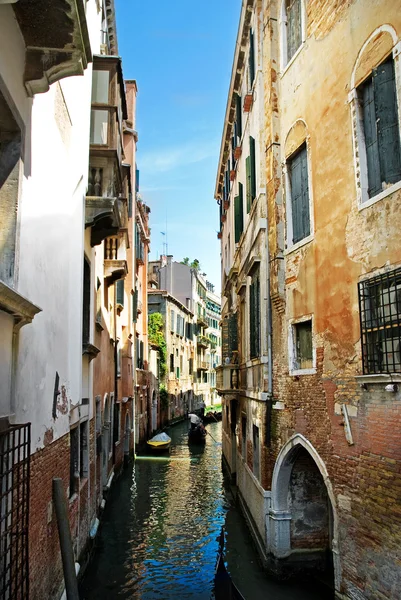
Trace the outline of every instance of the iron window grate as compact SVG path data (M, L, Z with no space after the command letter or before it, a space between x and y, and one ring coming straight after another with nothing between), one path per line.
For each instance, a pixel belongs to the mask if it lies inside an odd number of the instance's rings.
M394 270L358 283L362 350L363 374L389 373L401 372L400 346L401 342L401 268Z
M28 547L30 462L30 424L10 426L7 430L0 433L0 475L1 481L0 498L1 502L0 523L0 598L6 598L10 600L20 600L29 598Z

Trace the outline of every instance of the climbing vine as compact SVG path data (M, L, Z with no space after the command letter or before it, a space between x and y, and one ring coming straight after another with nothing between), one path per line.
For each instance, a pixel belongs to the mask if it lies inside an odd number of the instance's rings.
M160 377L163 378L166 373L166 355L167 351L166 342L164 335L164 322L163 317L161 313L156 312L149 315L148 322L148 336L149 342L155 346L159 349L159 359Z

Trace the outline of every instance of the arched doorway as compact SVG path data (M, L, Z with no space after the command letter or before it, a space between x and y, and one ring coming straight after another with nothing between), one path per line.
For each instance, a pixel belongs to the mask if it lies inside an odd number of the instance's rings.
M108 394L106 394L104 399L103 422L103 429L102 452L102 481L103 487L107 484L108 468L109 453L110 437L110 404Z
M310 569L321 574L327 582L339 589L340 578L340 566L338 552L338 522L335 499L330 480L324 463L313 446L304 436L297 434L290 439L280 451L274 468L272 484L272 501L267 535L272 553L276 559L285 559L285 568L293 571Z

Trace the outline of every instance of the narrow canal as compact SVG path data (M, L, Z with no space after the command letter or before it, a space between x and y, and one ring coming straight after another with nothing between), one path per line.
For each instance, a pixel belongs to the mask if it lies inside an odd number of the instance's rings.
M204 446L189 446L187 439L187 422L173 426L169 431L172 441L170 456L164 457L139 457L133 466L127 469L111 489L94 554L80 584L80 599L85 600L111 600L118 598L145 600L209 600L213 597L213 584L218 548L218 540L223 524L226 531L226 555L228 568L234 581L247 600L322 600L333 597L322 589L317 589L316 585L280 583L270 580L262 570L242 517L235 505L229 490L225 488L221 468L221 422L208 425L209 436Z

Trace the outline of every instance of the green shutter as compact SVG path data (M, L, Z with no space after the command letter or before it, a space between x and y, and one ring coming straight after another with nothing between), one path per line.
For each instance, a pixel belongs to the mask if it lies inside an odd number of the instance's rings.
M252 87L255 77L255 63L254 42L254 35L252 30L250 30L250 39L249 60L249 70L250 86Z
M291 186L291 192L290 194L291 202L293 233L293 244L307 237L310 233L309 195L308 182L307 153L306 145L304 146L291 161L289 167L289 171Z
M293 56L302 43L302 32L301 9L301 0L293 0L288 9L286 9L287 13L287 61L290 61Z
M242 105L241 96L238 94L236 94L236 115L237 135L240 141L242 137Z
M256 164L255 143L255 139L251 135L249 139L250 149L250 175L251 199L252 203L256 196Z
M364 131L367 161L368 179L368 194L370 198L381 191L381 180L379 154L374 97L374 93L373 80L371 79L362 87L362 98L363 120Z
M397 104L394 67L394 63L392 58L373 70L373 81L378 142L381 178L381 182L389 184L397 182L401 179L401 171L400 148Z
M121 279L116 282L116 304L120 304L118 305L124 306L124 281L125 280Z
M138 292L136 289L132 295L132 322L135 323L137 322L137 317L138 297Z
M235 243L238 243L240 238L243 231L243 187L241 183L239 183L239 195L235 197L234 201L235 205L234 204L235 216Z
M249 155L246 159L246 187L247 209L247 213L249 213L251 208L251 159Z

